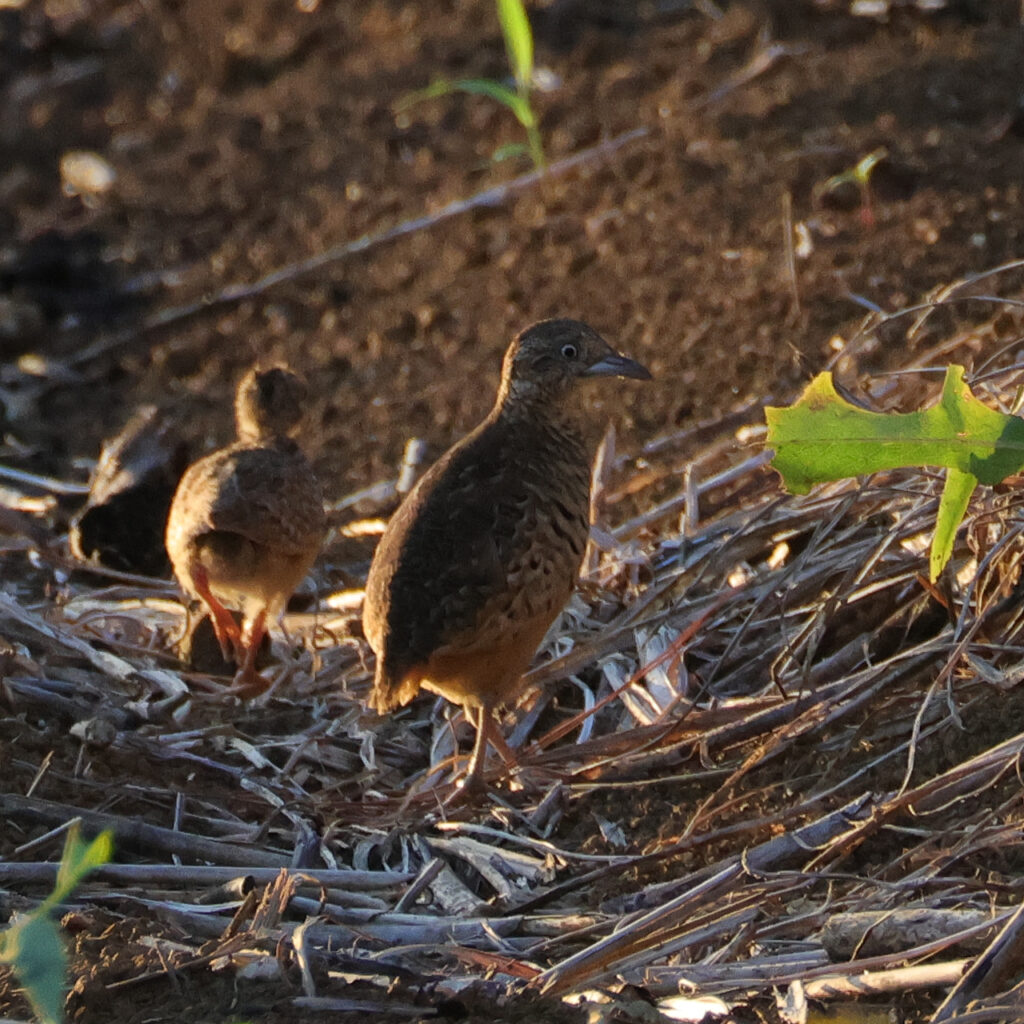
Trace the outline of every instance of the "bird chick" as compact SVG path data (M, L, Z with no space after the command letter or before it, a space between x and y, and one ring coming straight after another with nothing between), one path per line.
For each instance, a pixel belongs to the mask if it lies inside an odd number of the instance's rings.
M377 657L371 704L381 714L408 703L422 687L463 706L478 732L464 786L480 787L488 742L503 753L507 750L493 713L511 699L547 631L572 594L589 535L591 467L600 436L601 420L586 403L584 383L603 376L651 379L646 367L616 352L590 326L568 318L541 321L521 332L506 351L496 403L483 422L453 447L420 479L391 519L376 550L368 576L363 614L364 631Z
M262 684L255 671L255 659L270 618L279 618L286 603L314 563L327 529L321 490L309 462L290 435L301 420L307 390L303 380L285 366L255 367L240 380L235 397L236 441L193 463L184 473L172 500L164 542L181 589L206 606L225 660L233 658L239 670L235 681L240 691L258 689ZM241 629L228 608L240 609L243 621Z

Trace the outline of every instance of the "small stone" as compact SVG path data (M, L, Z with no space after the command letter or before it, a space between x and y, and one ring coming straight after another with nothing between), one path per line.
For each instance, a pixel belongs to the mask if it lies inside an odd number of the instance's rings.
M69 151L62 156L60 163L60 171L63 189L66 195L95 196L102 195L111 189L117 179L116 172L110 163L96 153L81 151Z
M93 717L73 724L70 729L71 736L80 740L89 746L100 747L109 747L116 738L117 730L113 723L103 717Z

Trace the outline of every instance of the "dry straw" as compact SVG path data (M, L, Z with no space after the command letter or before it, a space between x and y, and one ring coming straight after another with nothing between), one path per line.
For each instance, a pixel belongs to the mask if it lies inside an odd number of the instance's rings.
M527 990L555 999L638 984L659 999L694 991L730 1002L871 995L887 1001L923 989L933 1008L962 976L949 1007L973 1004L971 1020L996 1020L1019 996L1009 964L1020 945L1021 754L1022 617L1017 592L1023 549L1015 488L979 494L959 535L950 570L935 589L927 584L926 541L941 481L926 471L901 471L825 487L804 498L783 494L761 451L760 408L754 404L716 422L653 440L642 464L610 454L602 471L596 546L586 578L505 724L521 754L516 772L483 808L442 809L453 783L458 724L428 702L385 720L363 710L370 675L342 599L287 624L307 650L288 659L263 704L224 705L217 680L179 674L161 653L180 622L165 584L71 572L59 607L43 593L44 576L68 571L59 556L9 585L0 602L4 638L4 716L61 725L81 748L75 765L13 746L10 757L36 775L30 790L0 793L0 818L24 838L0 867L0 885L41 900L52 880L62 825L77 816L88 831L111 827L120 861L92 875L77 899L132 915L138 929L175 942L122 986L165 983L169 971L199 972L216 967L274 975L283 948L303 967L295 1006L348 1006L336 979L365 979L379 995L359 1004L399 1012L425 984L452 995L474 985L500 997ZM926 399L950 360L972 365L985 399L1008 410L1024 382L1019 307L965 302L980 282L949 285L926 321L871 314L836 368L854 385L857 353L915 332L915 355L900 374L875 378L863 398L878 408L912 408ZM1012 265L983 281L1019 295L1019 267ZM963 973L981 950L991 971ZM37 523L23 543L40 543Z

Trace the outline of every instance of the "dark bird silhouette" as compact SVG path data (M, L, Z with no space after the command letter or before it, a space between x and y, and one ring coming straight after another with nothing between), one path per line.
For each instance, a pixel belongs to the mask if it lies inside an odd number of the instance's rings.
M616 352L590 326L570 319L541 321L518 334L506 352L497 399L485 421L448 451L420 480L391 519L378 546L368 576L363 616L365 633L377 657L371 705L382 714L409 702L423 687L463 706L478 731L465 786L480 786L488 741L504 754L508 751L494 717L495 710L511 699L546 632L572 594L588 538L591 469L602 422L586 404L584 384L596 378L623 377L645 380L651 376L642 365Z

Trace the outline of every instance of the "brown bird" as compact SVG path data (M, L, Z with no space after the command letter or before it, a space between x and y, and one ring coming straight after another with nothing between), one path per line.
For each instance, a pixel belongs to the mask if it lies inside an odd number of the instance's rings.
M534 324L515 337L505 355L495 407L477 428L455 445L423 476L391 519L375 553L368 576L363 616L365 633L377 657L371 705L382 714L410 702L421 686L463 706L478 730L465 785L479 787L488 743L507 752L493 713L511 698L546 632L572 594L588 538L591 466L600 434L600 420L586 404L582 384L589 379L613 376L647 380L651 374L640 364L614 351L590 326L570 319L551 319Z
M291 435L301 419L307 391L303 380L281 365L250 370L238 384L235 401L237 441L193 463L184 474L175 492L168 518L165 543L181 589L207 606L225 661L233 657L239 667L236 683L243 689L258 684L254 662L270 617L279 617L287 601L312 566L325 535L326 522L321 491L310 465ZM227 607L240 608L243 618L242 629Z

